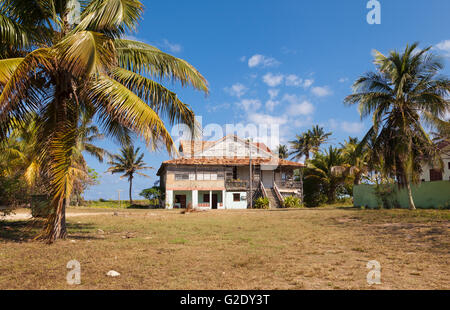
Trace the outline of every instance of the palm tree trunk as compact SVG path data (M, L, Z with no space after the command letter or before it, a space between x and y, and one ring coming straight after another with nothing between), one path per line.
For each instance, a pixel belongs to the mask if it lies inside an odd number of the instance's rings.
M131 205L133 204L132 195L132 182L133 178L131 176L130 180L129 193L130 206Z
M414 203L412 195L411 183L408 179L407 182L407 188L409 203L409 209L412 210L416 210L416 207Z

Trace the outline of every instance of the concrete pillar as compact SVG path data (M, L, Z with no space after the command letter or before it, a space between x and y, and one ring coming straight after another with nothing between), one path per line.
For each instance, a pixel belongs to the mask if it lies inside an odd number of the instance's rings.
M209 191L210 197L210 209L212 209L212 191Z
M173 190L166 190L165 209L173 209Z
M226 209L227 209L226 204L226 192L224 189L222 192L222 200L223 208Z
M192 193L192 206L193 208L197 208L198 206L198 190L193 190Z

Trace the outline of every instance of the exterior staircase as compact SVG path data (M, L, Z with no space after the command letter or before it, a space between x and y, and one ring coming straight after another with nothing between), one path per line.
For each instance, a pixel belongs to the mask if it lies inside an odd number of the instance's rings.
M271 209L276 209L281 207L281 205L279 199L278 199L274 189L272 189L268 188L266 191L268 199L269 199L269 204Z

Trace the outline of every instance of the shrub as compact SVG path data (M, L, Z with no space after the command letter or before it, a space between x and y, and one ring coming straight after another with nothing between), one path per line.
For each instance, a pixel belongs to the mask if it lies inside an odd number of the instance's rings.
M270 205L269 199L267 197L263 198L264 197L260 197L255 200L254 207L256 209L268 209Z
M291 196L289 196L284 198L284 207L287 208L301 208L302 206L300 199L297 197Z

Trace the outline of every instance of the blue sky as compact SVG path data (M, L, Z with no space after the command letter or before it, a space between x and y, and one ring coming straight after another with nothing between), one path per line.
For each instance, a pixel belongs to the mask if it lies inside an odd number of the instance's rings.
M137 33L129 35L188 61L194 65L208 80L211 92L208 97L197 91L170 83L163 83L171 89L201 117L203 125L214 124L278 124L280 128L280 139L283 144L317 123L333 133L331 144L337 144L351 136L362 137L370 125L369 119L361 122L356 107L345 107L342 100L350 94L353 81L361 74L374 69L372 62L372 50L376 49L386 54L390 49L404 49L407 43L419 41L422 47L434 45L434 51L444 57L447 67L442 73L449 75L450 45L450 0L381 0L381 25L369 25L366 20L368 0L317 0L313 1L295 0L232 0L222 1L200 0L186 1L174 0L154 1L144 0L145 14ZM127 198L128 185L127 181L105 173L107 166L86 155L88 164L100 174L100 185L93 187L86 192L85 199L117 199L117 190L123 190L121 197ZM164 152L149 152L142 143L137 142L145 152L146 163L156 169L147 172L151 178L136 178L133 193L135 199L141 190L152 186L157 179L156 172L162 162L170 157ZM117 153L119 147L106 138L97 144Z

